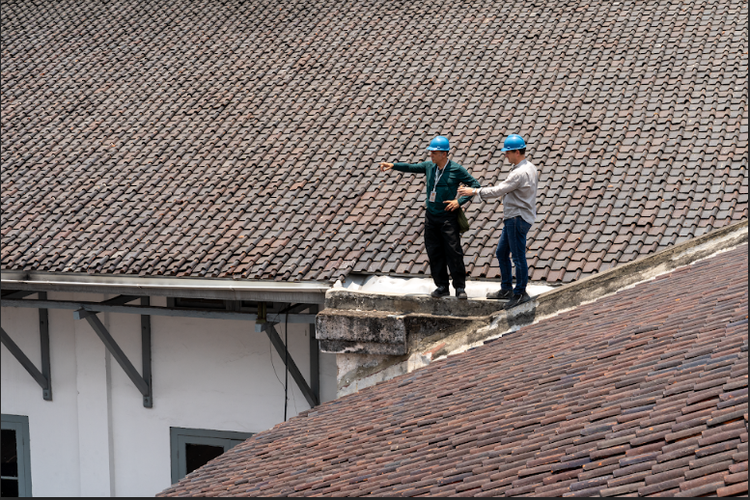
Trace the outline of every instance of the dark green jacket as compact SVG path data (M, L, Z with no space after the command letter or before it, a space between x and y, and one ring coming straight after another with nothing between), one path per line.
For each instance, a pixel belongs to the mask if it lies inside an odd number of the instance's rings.
M444 201L456 200L457 190L460 184L464 184L474 188L481 187L480 183L470 175L465 168L449 159L437 185L435 202L430 202L430 194L433 190L437 168L436 164L429 161L416 164L402 163L394 163L394 169L402 172L421 173L426 173L426 207L429 212L435 215L446 214ZM463 205L472 198L468 196L464 196L458 200L459 204Z

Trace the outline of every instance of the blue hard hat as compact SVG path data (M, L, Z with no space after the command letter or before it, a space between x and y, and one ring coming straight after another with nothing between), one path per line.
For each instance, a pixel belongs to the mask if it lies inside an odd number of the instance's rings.
M438 136L432 139L427 149L429 151L449 151L450 149L449 142L447 138L443 136Z
M511 134L505 139L503 147L500 152L505 152L509 151L522 149L526 148L526 144L523 138L519 135L515 134Z

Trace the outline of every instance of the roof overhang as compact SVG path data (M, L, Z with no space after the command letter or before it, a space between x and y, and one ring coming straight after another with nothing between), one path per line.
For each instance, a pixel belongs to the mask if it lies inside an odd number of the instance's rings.
M324 304L325 293L333 285L321 282L241 281L229 279L211 279L170 277L93 275L74 273L59 273L24 271L4 271L0 271L0 282L3 289L23 290L41 292L73 292L195 298L226 300L268 301L281 302L312 303Z

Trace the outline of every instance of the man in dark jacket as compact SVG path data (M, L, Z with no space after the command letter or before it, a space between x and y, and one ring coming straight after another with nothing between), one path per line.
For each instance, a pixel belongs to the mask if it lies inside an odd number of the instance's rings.
M428 149L432 161L415 164L382 162L379 169L384 172L392 169L403 172L420 173L426 174L426 213L424 238L433 280L437 288L430 294L436 298L449 295L449 268L457 298L467 299L465 288L465 273L458 221L458 209L472 198L468 195L457 199L457 189L461 183L478 189L481 185L468 172L464 167L448 159L449 140L441 135L431 141Z

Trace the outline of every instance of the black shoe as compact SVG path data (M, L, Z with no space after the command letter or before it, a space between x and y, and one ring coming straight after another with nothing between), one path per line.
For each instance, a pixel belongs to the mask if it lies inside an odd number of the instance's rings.
M513 296L512 290L497 290L499 291L487 293L486 298L491 299L510 300Z
M459 299L464 300L468 299L468 297L465 291L465 289L459 288L460 289L456 289L456 297Z
M444 286L438 286L430 295L434 298L438 298L442 297L447 296L449 295L449 291L448 287Z
M513 296L508 303L506 303L504 307L506 310L527 302L531 300L531 298L525 291L523 294L517 295L513 295Z

